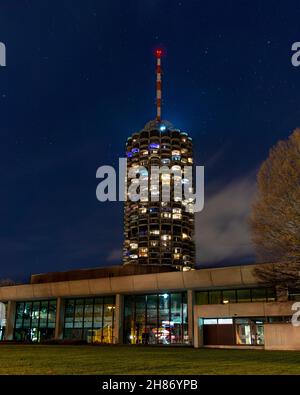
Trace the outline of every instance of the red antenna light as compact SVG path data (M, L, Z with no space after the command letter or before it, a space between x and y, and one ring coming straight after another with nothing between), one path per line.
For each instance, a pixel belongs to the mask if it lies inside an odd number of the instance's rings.
M164 52L160 49L156 49L155 54L157 60L156 65L156 108L157 112L156 119L159 123L161 120L161 101L162 97L161 80L161 60L162 52Z
M156 49L155 54L156 57L161 57L163 53L164 52L160 49Z

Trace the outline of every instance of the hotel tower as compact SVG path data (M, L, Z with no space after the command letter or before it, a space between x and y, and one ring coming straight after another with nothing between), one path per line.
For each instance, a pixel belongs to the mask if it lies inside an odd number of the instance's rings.
M185 178L184 166L193 166L192 140L187 133L173 127L171 123L161 119L161 50L156 50L156 108L157 112L156 119L147 123L141 131L135 133L127 139L126 147L127 163L127 170L134 169L142 176L141 166L148 171L148 177L146 197L137 201L131 201L128 197L125 203L124 214L124 235L123 264L127 264L170 266L182 270L193 268L195 259L194 234L194 213L192 199L185 199L184 192L181 199L174 191L174 183L183 190L184 184L188 184L192 193L192 180ZM158 166L160 170L159 181L158 185L151 185L151 166ZM128 188L133 180L127 176L126 183ZM140 186L139 191L142 195L144 186ZM168 189L169 185L170 193L164 196ZM169 169L169 171L163 171L161 167Z

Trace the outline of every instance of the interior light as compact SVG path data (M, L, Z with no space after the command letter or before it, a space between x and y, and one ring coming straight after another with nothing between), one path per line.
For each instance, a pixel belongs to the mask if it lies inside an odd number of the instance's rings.
M165 125L161 125L160 127L160 131L162 131L162 132L166 130L166 126Z

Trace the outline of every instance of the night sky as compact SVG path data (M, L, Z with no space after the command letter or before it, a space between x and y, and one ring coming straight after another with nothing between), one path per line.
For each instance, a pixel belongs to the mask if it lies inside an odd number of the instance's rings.
M299 89L300 69L291 65L291 45L300 39L300 1L242 1L100 0L96 1L54 0L0 0L0 39L7 47L7 67L0 67L1 194L0 199L0 277L24 282L33 273L118 264L123 237L123 208L121 203L101 203L96 200L96 169L102 165L115 165L124 154L126 138L155 116L155 60L152 52L160 45L166 51L163 60L163 117L193 137L196 163L205 166L205 209L197 215L197 261L201 266L252 262L254 257L247 228L247 218L255 190L255 173L273 144L289 135L300 123Z

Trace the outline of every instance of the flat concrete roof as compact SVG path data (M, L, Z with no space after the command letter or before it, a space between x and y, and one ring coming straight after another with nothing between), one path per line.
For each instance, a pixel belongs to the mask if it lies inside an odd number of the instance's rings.
M187 271L159 273L113 277L68 281L52 282L37 284L30 284L0 287L0 302L19 300L45 299L61 297L75 297L86 296L107 295L120 293L125 294L150 293L163 293L169 291L181 291L189 289L196 290L202 290L216 288L239 288L258 285L258 280L254 277L253 270L257 265L246 265L228 267L203 269Z

